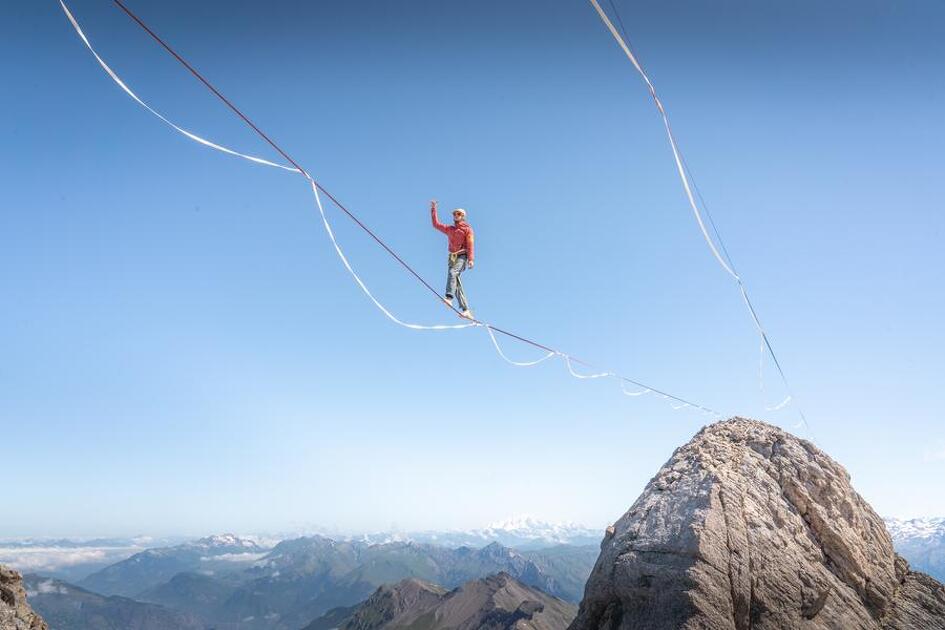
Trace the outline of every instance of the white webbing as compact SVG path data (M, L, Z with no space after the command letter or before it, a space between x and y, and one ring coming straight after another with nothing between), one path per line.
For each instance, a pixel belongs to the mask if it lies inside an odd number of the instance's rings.
M645 395L651 392L651 391L648 387L640 391L632 392L627 390L623 379L621 377L620 382L621 391L627 396L634 397Z
M569 355L560 352L556 353L565 360L569 373L574 377L580 379L594 379L606 377L614 377L618 375L610 372L603 372L586 375L582 375L575 372L572 365L572 361Z
M101 66L117 85L140 105L175 130L192 140L201 144L225 153L245 159L255 163L273 167L293 172L300 172L296 168L247 154L241 153L203 138L184 129L174 123L139 98L106 63L95 50L64 2L60 0L61 8L79 36Z
M489 335L495 349L501 358L513 366L522 367L531 367L556 356L560 356L565 362L570 375L578 379L593 379L611 377L618 380L622 393L631 397L636 397L651 393L651 388L645 388L639 391L627 391L625 383L626 378L612 372L603 372L586 375L578 374L573 368L571 356L561 352L550 351L544 356L534 361L524 362L515 361L506 356L498 342L490 325L484 322L479 322L478 325L484 327ZM719 417L719 413L701 406L682 401L665 394L658 394L662 398L667 400L674 411L689 408L697 410L701 413L715 417Z
M549 359L555 356L556 352L550 351L544 356L534 361L521 362L510 359L504 352L500 346L489 324L481 323L482 327L486 330L490 337L492 343L499 356L508 363L514 366L521 367L528 367L536 365Z
M336 239L323 207L317 185L311 177L307 177L311 186L320 215L327 233L337 254L348 271L362 290L380 311L392 321L399 325L413 330L451 330L467 328L477 326L477 323L472 323L449 325L424 325L405 322L399 319L394 315L380 302L374 296L352 267L339 245Z
M589 0L604 24L644 81L659 112L671 147L676 167L688 201L705 241L719 264L736 282L755 326L765 341L780 374L782 380L789 393L788 397L775 408L779 409L788 404L792 398L787 380L767 340L767 335L752 305L742 280L732 267L722 256L708 231L699 206L693 194L693 187L685 168L680 149L676 140L666 111L656 92L655 87L626 42L597 0ZM798 408L798 412L803 418L803 414ZM802 419L806 426L806 419Z
M677 143L671 128L668 117L651 81L607 15L596 0L589 0L619 45L645 82L660 114L670 143L677 169L689 203L705 240L714 256L725 271L737 280L741 279L722 257L708 231L704 222L701 211L695 200L690 182L685 170Z

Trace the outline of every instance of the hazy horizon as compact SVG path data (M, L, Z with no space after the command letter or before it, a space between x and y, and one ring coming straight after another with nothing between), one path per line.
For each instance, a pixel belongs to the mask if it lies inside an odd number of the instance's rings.
M368 529L346 528L324 523L302 523L270 530L253 530L223 529L212 531L183 531L151 532L143 531L114 533L107 535L94 535L16 536L0 537L0 544L27 541L48 541L63 540L73 542L87 542L99 540L137 541L144 545L152 541L192 540L220 535L233 535L241 537L257 537L271 539L279 539L317 535L344 537L355 537L386 534L416 534L434 532L453 532L458 533L491 529L508 524L518 519L527 518L544 525L568 526L593 531L600 530L601 536L608 523L596 525L571 521L555 521L544 519L528 514L515 514L505 518L494 521L455 527L442 528L432 527L406 528L392 522L386 527Z
M392 523L388 528L370 529L344 529L322 524L312 523L274 530L246 531L223 529L214 531L190 532L181 531L157 533L149 532L119 533L106 536L85 535L77 536L64 535L52 536L13 536L0 538L0 545L10 543L67 541L77 543L87 543L105 540L134 542L143 549L155 546L159 547L216 536L229 535L262 541L267 544L298 537L315 536L346 538L369 537L373 535L404 535L432 533L463 533L494 529L502 523L524 517L533 519L543 525L568 526L590 532L599 532L602 539L605 528L613 522L598 525L571 521L552 521L525 514L518 514L499 521L448 528L425 527L415 528L404 528ZM907 522L945 519L945 516L916 517L879 514L885 520L897 520Z

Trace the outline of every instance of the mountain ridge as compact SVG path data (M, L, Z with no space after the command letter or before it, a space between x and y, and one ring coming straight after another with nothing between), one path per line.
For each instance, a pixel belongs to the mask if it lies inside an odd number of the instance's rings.
M469 581L450 591L438 585L413 578L380 587L365 601L353 609L347 617L339 620L333 611L323 618L316 619L302 630L327 630L335 626L340 630L473 630L562 630L577 612L574 606L541 591L524 585L508 574L500 573Z
M250 564L262 557L269 550L252 540L228 534L210 536L169 547L153 548L137 553L126 559L108 566L79 581L78 586L106 596L116 595L133 597L170 579L178 573L193 571L212 571Z
M411 577L452 588L468 581L504 571L526 584L576 603L580 599L586 577L598 552L595 547L555 547L533 551L519 551L494 543L478 549L464 547L452 548L411 541L370 545L355 541L336 541L320 535L282 541L265 556L238 571L209 575L192 572L182 573L138 595L142 600L198 614L215 622L240 623L247 629L272 627L297 629L330 609L352 606L364 600L380 586Z
M120 596L104 596L60 580L33 575L23 577L27 594L35 609L41 612L53 630L166 630L205 630L206 626L203 621L191 614Z

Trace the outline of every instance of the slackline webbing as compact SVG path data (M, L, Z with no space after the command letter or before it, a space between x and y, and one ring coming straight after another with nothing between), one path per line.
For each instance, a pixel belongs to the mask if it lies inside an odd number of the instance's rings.
M744 283L735 269L726 251L724 257L710 235L700 207L696 200L693 192L694 186L680 148L673 132L667 112L657 93L654 85L629 45L624 25L612 1L611 6L620 23L623 36L617 29L597 0L589 0L600 18L624 53L643 80L658 111L665 129L676 167L687 200L706 243L712 254L722 268L734 279L754 325L778 372L788 395L778 406L766 409L770 411L781 409L792 401L796 401L785 373L775 353L769 338L751 301ZM795 404L803 425L809 429L806 418L800 407ZM709 216L710 221L717 236L718 232ZM719 235L719 243L724 252L724 246Z

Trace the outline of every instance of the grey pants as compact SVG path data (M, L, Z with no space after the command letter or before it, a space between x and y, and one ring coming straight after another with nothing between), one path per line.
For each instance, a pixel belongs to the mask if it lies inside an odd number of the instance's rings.
M461 254L453 260L451 256L448 262L448 275L446 289L446 297L451 299L455 296L458 299L460 310L464 311L468 310L468 306L463 288L460 275L466 268L467 262L467 254Z

